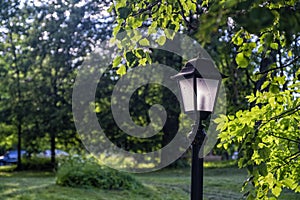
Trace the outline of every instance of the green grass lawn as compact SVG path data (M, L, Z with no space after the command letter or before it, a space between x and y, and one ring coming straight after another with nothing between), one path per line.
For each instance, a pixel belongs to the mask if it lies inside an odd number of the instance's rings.
M145 187L144 189L134 190L112 191L96 189L97 188L72 188L57 186L55 183L55 177L53 173L41 172L0 172L0 199L3 200L83 200L138 200L189 200L190 184L190 169L176 170L166 170L143 174L138 174L134 175L138 180L142 182ZM243 170L238 169L234 167L228 168L206 168L204 172L205 174L204 180L205 184L204 189L204 193L205 199L213 200L234 199L242 199L242 194L240 191L241 186L246 177L247 173ZM285 191L284 196L280 199L295 200L300 199L299 195Z

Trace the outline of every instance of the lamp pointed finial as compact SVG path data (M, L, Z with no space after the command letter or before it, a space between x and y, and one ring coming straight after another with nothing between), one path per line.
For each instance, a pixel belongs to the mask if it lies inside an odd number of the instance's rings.
M198 53L198 58L204 58L203 53L201 52Z

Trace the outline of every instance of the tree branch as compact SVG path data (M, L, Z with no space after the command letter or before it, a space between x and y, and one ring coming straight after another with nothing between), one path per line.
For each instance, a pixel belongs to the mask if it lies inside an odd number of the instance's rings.
M182 16L187 27L189 27L190 22L187 20L184 14L184 10L183 6L180 1L181 0L177 0L178 3L180 8L181 12L180 12Z
M298 141L288 138L281 136L275 135L274 133L270 132L268 132L270 135L280 139L288 140L287 141L295 143L300 144L300 141Z
M283 159L285 160L290 159L289 163L292 159L294 159L300 155L300 151L299 151Z
M256 82L252 79L247 69L245 67L244 71L246 71L246 75L248 80L250 80L251 83L255 85Z
M300 155L300 151L297 152L287 157L282 160L284 162L283 166L282 164L280 165L278 165L273 168L272 169L271 171L277 170L289 164L290 164L291 161L296 158ZM288 159L290 159L289 161L285 161Z
M288 63L279 67L269 69L262 72L259 72L255 74L257 75L262 74L266 74L266 73L280 69L283 69L291 65L297 61L298 59L299 61L300 56L297 56L295 59Z
M149 5L145 8L140 10L137 12L132 14L132 16L136 16L142 14L144 12L151 10L152 8L162 2L160 1L162 0L159 0L155 2L154 3Z
M296 107L283 112L280 114L276 116L272 117L268 120L266 122L262 123L258 126L257 127L256 129L258 130L268 123L273 120L277 120L284 117L295 113L299 111L300 109L300 105L296 106Z

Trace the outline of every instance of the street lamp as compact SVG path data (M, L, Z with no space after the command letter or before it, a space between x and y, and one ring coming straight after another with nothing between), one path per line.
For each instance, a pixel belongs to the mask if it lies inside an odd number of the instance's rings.
M180 89L182 100L184 112L188 114L195 114L196 118L191 135L195 136L192 145L192 165L191 174L192 172L191 181L191 200L203 200L203 147L201 151L206 135L202 121L207 119L211 113L213 113L220 84L222 79L222 75L214 66L213 62L209 59L198 57L187 62L182 70L171 78L177 80Z

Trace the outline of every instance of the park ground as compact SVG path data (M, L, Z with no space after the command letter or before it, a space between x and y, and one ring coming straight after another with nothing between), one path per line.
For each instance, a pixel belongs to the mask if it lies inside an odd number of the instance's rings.
M142 174L134 174L133 176L137 178L144 185L144 189L130 190L103 190L95 188L72 188L59 186L55 184L55 174L52 172L7 172L4 167L0 167L0 199L3 200L125 200L123 199L132 200L188 200L190 189L190 168L180 169L165 169L154 172ZM234 166L216 167L207 165L204 169L204 195L206 200L216 200L243 199L243 194L241 188L243 183L247 177L247 172ZM280 200L300 200L300 195L285 190Z

